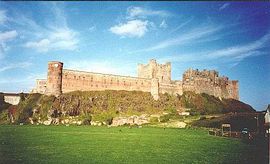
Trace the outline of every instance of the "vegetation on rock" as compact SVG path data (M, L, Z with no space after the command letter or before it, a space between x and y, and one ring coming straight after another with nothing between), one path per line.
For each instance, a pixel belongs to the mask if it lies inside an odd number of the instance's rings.
M75 117L82 121L83 124L88 124L92 121L99 121L106 124L111 124L113 119L114 118L120 116L127 116L147 114L150 115L156 114L157 115L164 115L159 118L161 122L166 122L172 119L176 119L179 117L178 113L188 110L194 115L205 114L228 113L229 112L253 112L254 110L252 107L239 101L231 99L221 99L205 94L196 94L192 92L185 92L181 95L176 96L167 94L160 94L160 98L157 102L153 99L150 93L135 91L109 91L77 91L63 94L58 97L36 94L31 94L24 100L18 104L15 114L15 120L19 123L26 123L32 120L33 121L43 120L58 118L57 122L64 120L68 117ZM149 122L156 122L154 119Z

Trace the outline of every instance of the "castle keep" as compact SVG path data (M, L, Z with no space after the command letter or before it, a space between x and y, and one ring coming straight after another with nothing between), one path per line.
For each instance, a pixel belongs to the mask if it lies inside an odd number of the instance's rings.
M171 80L171 63L159 64L153 58L147 65L138 64L138 77L123 76L82 71L63 69L63 63L56 61L48 62L48 69L47 80L43 79L38 79L36 82L36 87L32 92L58 96L63 93L79 90L82 91L92 91L115 90L140 91L150 92L154 99L157 100L160 93L178 94L180 95L185 91L192 91L196 93L206 93L217 97L239 99L238 88L238 81L230 80L226 77L219 77L218 72L211 70L207 70L199 71L190 69L184 72L182 81L178 80Z

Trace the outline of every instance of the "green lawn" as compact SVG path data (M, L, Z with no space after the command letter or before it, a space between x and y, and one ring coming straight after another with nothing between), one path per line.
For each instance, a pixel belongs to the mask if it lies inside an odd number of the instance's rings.
M183 129L173 129L153 128L149 127L137 128L120 127L114 128L86 126L72 126L68 127L62 126L12 126L2 125L0 128L0 163L118 163L196 163L210 163L214 164L219 163L262 163L254 154L258 148L254 145L246 144L237 139L223 138L221 137L209 136L205 130Z

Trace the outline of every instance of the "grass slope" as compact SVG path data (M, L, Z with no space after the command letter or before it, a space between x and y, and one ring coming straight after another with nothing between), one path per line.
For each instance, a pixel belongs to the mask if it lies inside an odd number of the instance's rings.
M153 128L146 127L140 128L134 128L130 129L126 127L111 128L103 127L96 127L82 126L78 127L52 126L0 126L0 163L92 163L231 163L262 163L255 152L259 149L253 145L248 145L236 139L232 139L212 136L209 136L205 130L183 129L173 129Z
M254 109L250 106L239 101L230 99L221 99L205 94L197 94L190 92L186 92L182 95L177 96L166 94L160 94L160 98L158 101L154 101L150 93L134 91L131 92L127 91L107 91L87 91L83 92L79 91L65 93L58 97L35 94L29 95L25 100L20 102L18 106L18 110L15 119L19 122L27 122L28 118L31 117L35 120L40 117L42 120L46 120L48 114L52 115L53 112L58 113L56 117L79 116L83 119L81 120L88 119L91 114L93 120L104 121L122 115L128 116L132 115L151 114L162 114L163 112L176 113L177 110L182 111L186 108L191 109L191 114L205 114L226 113L234 111L241 112L254 112ZM35 115L32 115L34 109L37 111Z

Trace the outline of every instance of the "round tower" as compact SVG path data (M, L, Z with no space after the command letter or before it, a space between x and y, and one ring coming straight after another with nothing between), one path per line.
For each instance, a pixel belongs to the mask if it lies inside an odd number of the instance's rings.
M48 70L47 79L46 94L49 95L59 96L62 92L62 76L63 64L62 62L54 61L50 61L52 62L48 62Z

